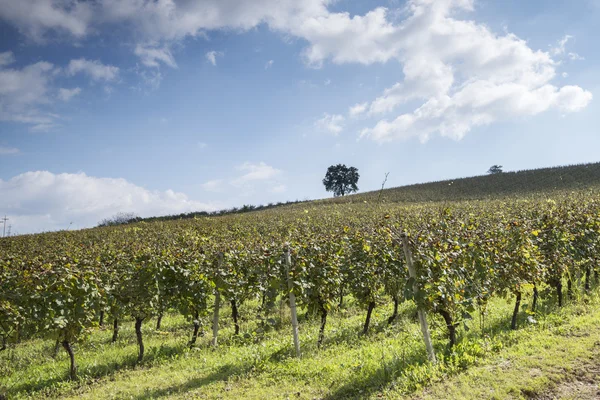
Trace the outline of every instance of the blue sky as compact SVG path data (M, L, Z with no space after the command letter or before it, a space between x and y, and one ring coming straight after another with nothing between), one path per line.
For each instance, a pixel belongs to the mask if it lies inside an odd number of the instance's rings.
M559 1L423 0L398 1L260 0L251 3L243 0L0 0L0 213L7 213L14 233L94 226L101 219L121 211L147 216L291 200L327 197L321 181L329 164L345 163L360 169L360 191L377 189L388 171L388 186L483 174L491 164L500 164L509 170L598 161L600 108L596 98L600 85L599 58L596 39L600 34L600 2L596 0Z

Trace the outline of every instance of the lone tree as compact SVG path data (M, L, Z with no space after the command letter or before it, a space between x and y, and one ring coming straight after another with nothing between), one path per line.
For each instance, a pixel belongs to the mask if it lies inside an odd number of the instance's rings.
M354 167L345 167L347 165L339 164L334 166L333 165L328 168L325 178L323 179L323 183L327 191L333 192L335 196L343 196L347 194L356 192L359 190L357 184L359 177L358 169Z
M503 172L502 167L501 165L492 165L487 172L489 174L498 174Z

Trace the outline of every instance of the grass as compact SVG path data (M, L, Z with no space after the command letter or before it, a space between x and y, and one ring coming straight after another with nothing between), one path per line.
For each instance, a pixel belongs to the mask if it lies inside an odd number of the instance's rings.
M441 362L435 365L428 364L418 325L414 319L415 309L410 303L403 303L398 323L388 327L387 318L391 313L391 306L383 306L375 309L370 333L366 336L359 335L366 314L349 300L343 309L332 313L329 319L323 349L316 349L319 321L301 316L301 340L303 355L301 359L294 358L287 306L275 311L273 316L281 327L261 334L254 323L257 303L248 302L240 308L242 319L240 337L234 337L228 308L223 309L219 349L210 348L210 334L199 339L196 347L190 350L187 345L191 333L191 324L178 315L166 315L160 332L154 329L154 321L147 321L143 328L147 350L143 365L135 366L137 350L132 323L123 324L118 343L110 344L111 330L95 329L87 340L75 346L80 378L76 383L67 380L68 358L63 350L55 360L51 355L54 343L50 340L33 339L0 353L1 387L9 399L50 398L114 399L205 398L211 399L296 398L302 399L375 398L396 398L409 395L426 398L518 398L521 393L540 393L566 375L563 366L573 364L572 369L592 349L600 331L600 303L595 296L571 303L558 311L550 296L541 302L536 324L527 321L526 311L520 313L520 330L509 330L512 302L497 298L490 304L483 336L478 315L468 324L469 330L460 329L460 344L450 353L446 348L445 328L436 316L429 316L434 344ZM541 370L538 375L530 373L532 369Z

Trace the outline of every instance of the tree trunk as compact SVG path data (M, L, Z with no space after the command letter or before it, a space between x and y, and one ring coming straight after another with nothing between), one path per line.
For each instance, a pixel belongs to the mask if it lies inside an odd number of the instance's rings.
M234 322L235 332L236 333L233 334L238 335L240 330L238 320L238 310L237 305L235 300L231 300L232 316Z
M164 313L160 312L157 318L156 326L156 330L160 330L161 328L161 326L163 314Z
M1 346L0 351L2 351L6 350L7 346L7 340L6 336L3 336L2 339L2 348Z
M520 306L521 300L521 293L520 291L516 293L516 300L515 305L512 316L511 325L511 329L516 330L517 328L517 318Z
M388 324L392 324L396 319L398 315L398 310L399 302L398 297L397 295L393 297L394 307L393 313L388 319Z
M343 304L344 296L343 287L340 287L339 299L338 310L342 308Z
M321 316L321 323L320 327L318 340L317 345L318 348L320 348L324 339L324 335L327 317L327 311L324 305L325 304L320 304Z
M77 377L77 367L75 361L74 353L71 346L70 342L67 340L62 341L62 345L68 354L70 359L70 363L69 378L74 381Z
M591 268L589 265L586 269L585 276L585 288L586 292L589 292L590 288L590 282Z
M189 344L191 349L195 344L198 336L198 335L200 327L199 313L195 312L193 324L194 326L193 334Z
M99 326L102 327L103 327L104 323L104 319L105 313L102 309L102 311L100 311L99 322Z
M114 318L113 325L113 330L112 343L114 343L117 341L119 329L119 323L117 318Z
M219 319L220 299L220 293L217 289L215 295L215 301L213 315L213 334L212 345L213 347L217 347L218 341L218 335L219 327L218 323Z
M442 309L438 312L443 318L446 324L448 331L449 343L449 347L452 348L456 343L456 325L453 321L452 317L447 311Z
M141 331L142 325L144 318L142 318L136 317L135 328L136 335L139 348L139 352L137 360L137 363L141 363L143 359L144 353L144 347L142 333L142 329Z
M563 303L562 286L562 282L559 280L556 284L557 295L558 301L558 306L561 307L562 307Z
M538 291L537 286L538 285L534 284L533 289L533 297L532 308L532 312L536 313L536 308L539 295Z
M60 339L58 337L53 348L52 358L56 358L59 352L61 345Z
M567 282L567 297L570 301L571 300L573 296L572 295L572 281L570 276L569 275Z
M363 329L363 335L366 335L368 332L369 327L371 318L372 312L375 307L375 302L370 302L368 306L367 314L365 322Z

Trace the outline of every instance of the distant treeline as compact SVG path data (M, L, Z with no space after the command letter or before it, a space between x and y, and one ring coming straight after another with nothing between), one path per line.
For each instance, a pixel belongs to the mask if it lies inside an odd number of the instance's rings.
M98 226L112 226L139 222L164 221L186 219L192 219L198 217L208 217L221 216L233 214L237 214L270 209L308 202L311 200L296 200L294 201L290 201L273 203L269 203L266 205L244 205L241 207L236 207L214 211L201 211L184 213L172 215L149 217L143 218L131 213L124 214L120 213L111 218L107 218L99 222Z

